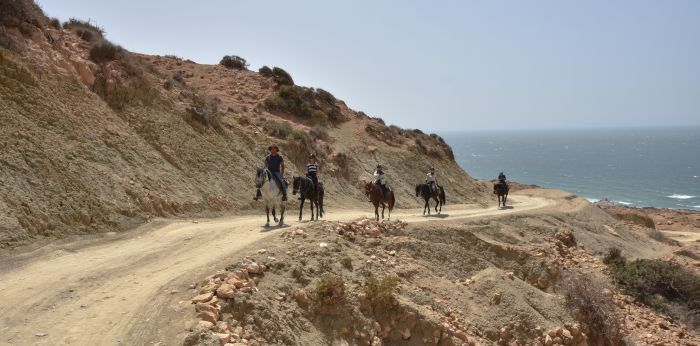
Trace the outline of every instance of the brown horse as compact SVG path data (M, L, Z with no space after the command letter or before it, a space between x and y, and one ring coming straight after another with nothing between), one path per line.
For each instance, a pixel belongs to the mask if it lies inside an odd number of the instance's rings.
M500 208L502 204L503 209L504 208L506 207L506 201L508 196L509 188L508 184L505 182L497 182L495 183L494 184L494 194L497 194L498 197L499 207Z
M387 191L386 200L384 199L381 187L373 182L369 182L365 181L364 186L366 195L369 197L375 208L375 215L377 222L379 219L379 214L378 209L380 204L382 208L382 212L381 215L384 220L384 211L387 206L389 210L388 220L390 219L390 215L395 203L395 198L392 190Z

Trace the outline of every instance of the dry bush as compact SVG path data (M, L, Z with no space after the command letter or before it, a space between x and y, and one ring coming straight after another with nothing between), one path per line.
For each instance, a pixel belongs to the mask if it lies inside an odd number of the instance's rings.
M372 305L375 310L385 310L393 308L397 305L397 301L394 295L398 287L399 282L399 278L393 275L389 275L379 279L375 275L371 275L363 289L364 292L367 296Z
M164 58L173 59L171 60L179 61L183 61L182 57L180 57L176 55L164 55Z
M319 305L332 305L343 302L345 299L345 284L342 277L330 274L325 274L318 280L312 293L315 302Z
M320 110L316 110L312 113L311 117L312 123L319 126L325 126L328 124L329 120L328 115L324 112Z
M49 22L49 23L54 29L58 29L57 30L62 28L62 25L59 19L55 18L51 18Z
M652 229L655 229L655 224L652 218L639 212L633 211L611 210L610 213L619 220L627 221L638 225Z
M264 131L271 136L283 139L286 139L292 131L292 128L290 124L286 122L281 122L272 120L268 120L262 126Z
M102 63L116 60L124 53L124 49L120 46L114 44L107 40L103 39L92 46L89 53L89 57L93 62L98 63Z
M648 229L646 233L651 238L655 240L669 245L676 246L680 246L681 244L679 241L669 238L660 231L659 231L655 229Z
M329 135L327 130L325 128L316 126L310 129L310 133L309 133L312 138L321 140L325 141L329 139Z
M560 283L560 288L564 295L567 307L571 310L576 319L583 327L593 344L618 345L625 345L624 335L620 332L620 328L623 324L623 320L615 305L612 295L603 293L605 289L612 291L612 287L604 279L594 276L579 274L572 274L563 278Z
M193 96L192 104L186 110L188 117L188 121L193 124L192 120L205 127L211 127L220 133L223 129L220 120L220 114L218 111L218 106L220 102L217 98L204 94L197 94Z
M41 8L32 0L5 0L0 2L0 26L14 27L19 26L24 23L28 23L41 28L47 19Z
M76 35L82 39L87 42L97 42L104 39L104 29L94 24L89 21L85 21L74 18L70 18L68 21L63 24L64 28L72 30L76 33Z

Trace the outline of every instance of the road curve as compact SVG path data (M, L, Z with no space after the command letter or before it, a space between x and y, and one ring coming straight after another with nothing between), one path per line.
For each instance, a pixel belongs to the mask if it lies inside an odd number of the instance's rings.
M238 216L193 222L189 221L168 221L127 234L88 245L68 244L23 257L0 269L0 312L0 345L124 345L153 344L146 341L158 333L150 319L163 319L172 302L158 297L177 294L182 287L203 273L221 269L223 261L253 242L278 233L282 228L266 230L261 227L264 216ZM391 218L414 222L463 219L524 212L553 206L557 201L547 198L516 194L511 197L512 209L485 208L466 205L451 205L442 210L448 216L434 217L423 217L418 209L397 211ZM367 211L350 210L346 211L329 211L324 219L341 221L373 216ZM292 227L297 225L295 213L288 213L287 220ZM173 340L172 335L160 335L164 339Z

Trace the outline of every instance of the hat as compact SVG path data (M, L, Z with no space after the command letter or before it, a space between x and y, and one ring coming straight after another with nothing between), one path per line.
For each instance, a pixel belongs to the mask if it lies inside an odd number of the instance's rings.
M376 168L381 169L382 167L381 163L380 165L379 163Z
M274 148L278 150L279 150L279 148L276 144L272 144L272 145L268 147L269 152L270 151Z
M311 153L309 157L310 158L316 158L316 154L315 153Z

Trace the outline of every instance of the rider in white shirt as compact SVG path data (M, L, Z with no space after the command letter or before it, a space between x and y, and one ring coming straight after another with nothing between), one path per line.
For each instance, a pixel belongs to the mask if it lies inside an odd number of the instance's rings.
M386 197L388 189L386 185L387 180L386 177L385 173L383 171L382 165L377 165L376 169L374 173L374 177L375 183L379 185L381 189L383 194L383 198L386 199Z
M437 188L437 182L436 175L434 167L430 167L430 169L428 173L427 172L426 182L429 186L431 190L431 192L435 192Z

